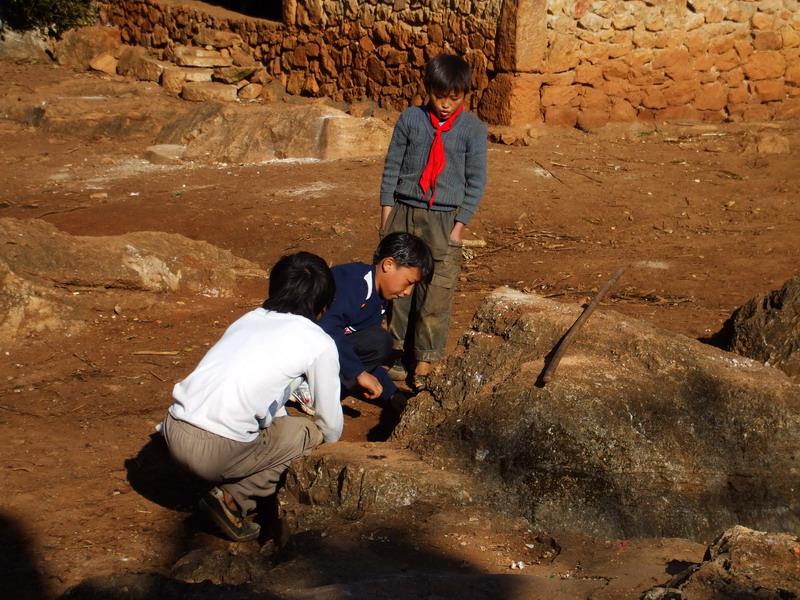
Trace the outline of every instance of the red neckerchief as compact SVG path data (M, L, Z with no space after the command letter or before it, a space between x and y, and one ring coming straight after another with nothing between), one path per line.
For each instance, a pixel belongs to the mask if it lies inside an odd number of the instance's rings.
M431 189L431 196L429 200L429 207L433 205L435 197L435 193L436 181L441 172L445 169L446 161L442 133L450 130L454 122L461 112L463 108L463 104L445 121L441 124L438 118L433 111L429 111L429 117L436 133L431 147L427 163L422 173L419 183L424 195Z

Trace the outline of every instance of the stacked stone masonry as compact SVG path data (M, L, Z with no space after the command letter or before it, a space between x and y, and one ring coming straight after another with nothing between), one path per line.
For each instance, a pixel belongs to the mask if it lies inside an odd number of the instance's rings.
M422 74L425 61L442 51L463 54L474 69L471 105L491 124L519 126L540 122L591 129L612 121L654 120L749 121L800 117L800 0L367 0L282 0L283 21L275 22L204 10L200 4L182 5L180 0L120 0L103 4L104 21L119 27L126 43L149 47L158 58L171 59L174 46L203 44L207 32L233 32L243 40L239 48L221 49L240 64L232 52L244 52L266 67L267 78L279 80L288 93L327 97L348 102L369 98L388 108L400 109L423 100Z
M327 96L337 101L353 102L367 97L388 108L400 109L423 100L422 71L427 60L441 52L456 52L464 56L473 67L474 105L489 82L488 74L493 71L494 42L501 0L373 0L366 2L351 0L283 0L283 21L279 23L242 16L219 16L220 12L182 4L174 0L120 0L102 3L102 19L119 28L126 43L149 47L160 58L170 60L173 47L198 43L198 37L209 31L237 33L242 41L241 49L266 66L268 77L280 80L288 93L310 96Z

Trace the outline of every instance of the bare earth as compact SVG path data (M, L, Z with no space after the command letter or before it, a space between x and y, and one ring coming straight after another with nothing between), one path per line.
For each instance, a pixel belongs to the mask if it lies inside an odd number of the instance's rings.
M452 348L485 293L506 284L573 303L585 302L619 266L631 265L600 310L615 310L694 338L711 337L735 308L752 296L776 288L797 272L800 261L800 159L800 122L738 126L614 126L592 134L548 128L528 147L491 145L489 157L490 184L468 236L487 241L465 265L457 296L449 344ZM172 385L186 375L231 321L264 299L265 280L245 280L234 299L176 295L152 306L122 305L117 315L100 308L82 334L67 338L49 334L35 335L0 348L0 490L0 513L5 531L3 560L20 581L37 573L46 594L58 594L88 576L126 572L165 572L190 548L228 546L192 518L180 490L172 492L173 503L151 498L170 494L176 483L166 477L146 493L133 477L154 457L139 454L169 403ZM301 249L313 251L335 263L369 259L377 237L380 159L320 163L284 162L238 166L154 166L139 159L151 139L55 133L3 119L0 123L0 217L43 219L72 234L105 235L152 229L208 241L267 268L282 254ZM609 577L629 577L642 542L574 541L556 536L562 548L561 574L605 547L612 558ZM77 79L89 86L102 80L49 66L0 63L4 94L35 90L38 82ZM520 560L514 541L505 534L484 544L494 550L465 552L458 539L439 548L484 573L508 572L512 560ZM344 440L380 439L378 407L349 398ZM647 548L663 562L699 561L704 546L680 540L653 540ZM760 155L752 145L764 133L785 135L795 152ZM131 113L148 112L140 97L130 97ZM650 586L670 579L667 570L650 575ZM133 355L142 350L177 352L173 355ZM168 106L174 99L158 95L147 100Z

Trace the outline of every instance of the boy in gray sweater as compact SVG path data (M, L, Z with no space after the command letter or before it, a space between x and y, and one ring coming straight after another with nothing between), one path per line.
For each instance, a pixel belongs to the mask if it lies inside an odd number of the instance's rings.
M449 325L453 296L461 267L463 230L474 214L485 188L487 165L487 129L480 119L463 109L464 101L471 88L471 72L468 64L458 56L440 54L427 63L424 81L429 96L425 106L408 108L401 115L395 127L385 161L380 195L381 213L381 236L400 231L418 236L428 244L434 257L434 274L430 283L417 285L412 297L393 301L389 327L396 349L403 349L407 364L415 366L409 381L416 392L426 388L432 362L443 358ZM401 368L395 368L389 373L401 379L407 375Z

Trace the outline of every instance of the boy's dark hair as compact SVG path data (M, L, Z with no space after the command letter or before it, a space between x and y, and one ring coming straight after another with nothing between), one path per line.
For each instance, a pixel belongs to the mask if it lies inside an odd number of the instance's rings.
M429 281L433 271L433 257L427 244L417 236L404 232L396 232L386 235L380 242L374 254L373 264L377 264L382 260L390 257L394 259L397 265L407 267L415 267L420 269L423 281Z
M464 59L455 55L439 54L427 63L424 78L424 84L428 93L447 94L453 92L459 92L468 93L471 88L471 69Z
M269 282L269 296L262 305L265 309L277 312L297 314L315 321L319 314L329 307L335 295L335 282L330 269L322 258L309 252L300 252L290 255L284 256L276 262L270 271Z

